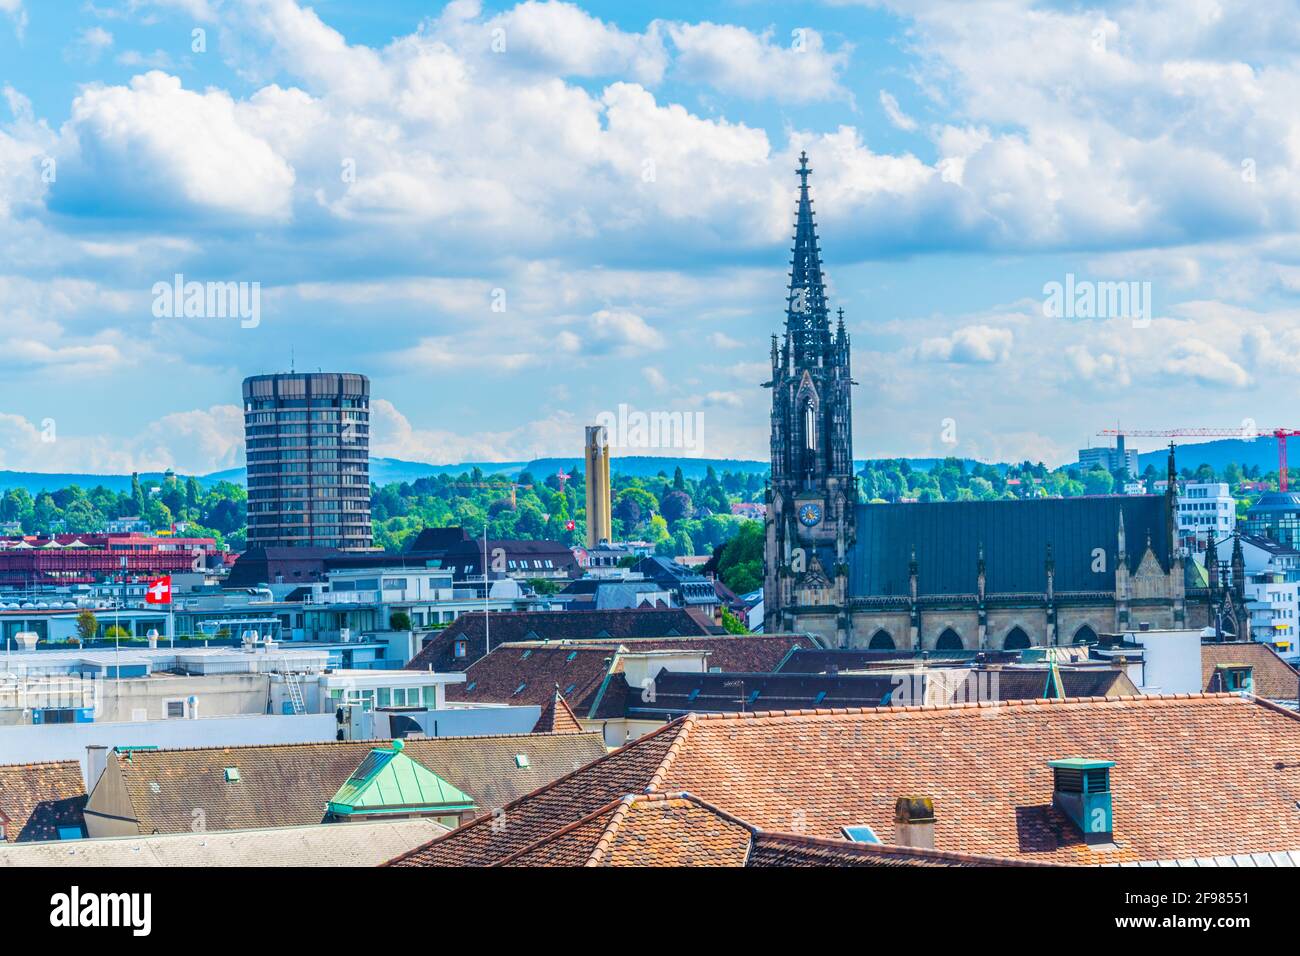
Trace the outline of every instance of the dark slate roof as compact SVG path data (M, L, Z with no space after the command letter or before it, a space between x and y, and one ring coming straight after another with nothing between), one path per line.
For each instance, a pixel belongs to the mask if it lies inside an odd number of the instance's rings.
M327 559L340 556L344 553L334 548L304 547L272 547L250 549L242 553L232 567L229 575L222 585L226 589L255 587L264 584L276 583L279 577L287 584L324 581Z
M208 829L224 830L321 824L327 803L376 745L375 741L333 741L319 743L148 750L114 753L140 833L188 832L193 824L193 810L202 808ZM600 734L562 733L407 739L402 752L474 799L480 813L501 806L584 765L606 753ZM224 778L226 767L238 768L240 779L232 783ZM527 766L520 767L517 754L527 754Z
M1124 514L1129 567L1134 570L1142 558L1148 537L1162 568L1169 565L1163 496L1108 496L1074 498L858 505L857 536L852 554L850 587L853 597L909 595L909 557L914 547L918 564L918 590L921 595L975 594L977 557L981 544L985 553L987 593L1043 593L1046 588L1045 560L1049 543L1054 550L1056 591L1113 591L1119 515ZM1105 573L1092 571L1094 550L1100 548L1106 553Z
M469 540L468 534L461 526L424 528L414 539L407 551L412 552L442 552L459 543Z
M663 637L699 635L713 632L702 618L682 608L637 608L602 611L590 610L492 613L490 624L491 640L494 647L502 643L536 640L558 641L579 639L618 640L627 637ZM406 669L426 670L430 667L439 672L464 670L485 653L484 614L476 611L463 614L445 628L427 639L421 651L406 665ZM467 640L467 654L460 658L455 657L454 644L460 637Z
M628 694L625 699L625 716L670 720L687 713L727 713L886 706L920 703L921 689L910 682L911 673L848 674L698 673L663 671L654 679L653 694ZM980 686L998 701L1043 698L1048 670L1041 668L987 670L969 678L970 690L956 689L959 703L964 693L975 694ZM1060 674L1065 697L1113 697L1138 695L1139 691L1119 668L1093 668L1081 670L1062 668Z
M78 828L85 834L84 811L86 792L79 762L72 760L22 764L0 765L0 822L4 822L7 841L15 842L59 839L59 827Z

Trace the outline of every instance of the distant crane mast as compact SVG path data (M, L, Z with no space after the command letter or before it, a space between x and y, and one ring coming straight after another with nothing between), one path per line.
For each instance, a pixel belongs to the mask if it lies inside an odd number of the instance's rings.
M1287 437L1300 435L1300 429L1280 428L1251 430L1241 428L1188 427L1168 429L1105 429L1098 432L1099 435L1114 436L1159 437L1169 438L1178 437L1218 437L1251 439L1265 435L1271 435L1278 441L1279 473L1279 487L1282 492L1288 491L1287 458Z

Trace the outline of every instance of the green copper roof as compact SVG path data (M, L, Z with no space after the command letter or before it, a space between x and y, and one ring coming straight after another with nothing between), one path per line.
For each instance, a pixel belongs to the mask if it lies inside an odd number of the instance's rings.
M474 800L402 752L402 741L395 740L391 749L373 749L328 803L329 812L342 815L380 814L399 812L453 813L474 808Z
M1064 758L1066 759L1052 760L1048 761L1048 766L1053 768L1082 770L1099 769L1107 769L1115 766L1115 761L1083 758Z

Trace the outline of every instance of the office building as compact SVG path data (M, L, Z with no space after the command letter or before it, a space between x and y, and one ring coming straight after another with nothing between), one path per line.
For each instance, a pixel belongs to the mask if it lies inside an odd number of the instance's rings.
M370 549L372 542L369 493L369 380L360 374L319 372L260 375L247 378L243 384L248 480L248 547L325 547L352 550Z

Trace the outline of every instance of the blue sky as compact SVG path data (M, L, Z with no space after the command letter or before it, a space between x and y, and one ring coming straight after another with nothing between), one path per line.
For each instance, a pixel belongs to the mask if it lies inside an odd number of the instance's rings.
M1063 463L1102 426L1296 426L1287 414L1297 375L1300 181L1300 22L1293 3L1064 4L1021 0L522 4L243 0L0 0L0 469L116 471L170 467L202 473L243 461L238 389L243 375L296 367L360 370L373 378L376 454L439 462L575 453L583 424L616 407L702 413L705 442L683 454L761 458L767 453L767 338L781 326L798 151L807 149L833 306L844 306L854 345L856 455L950 455ZM260 283L260 322L155 316L153 286L180 273L189 281ZM1149 313L1044 315L1045 285L1067 277L1150 290Z

